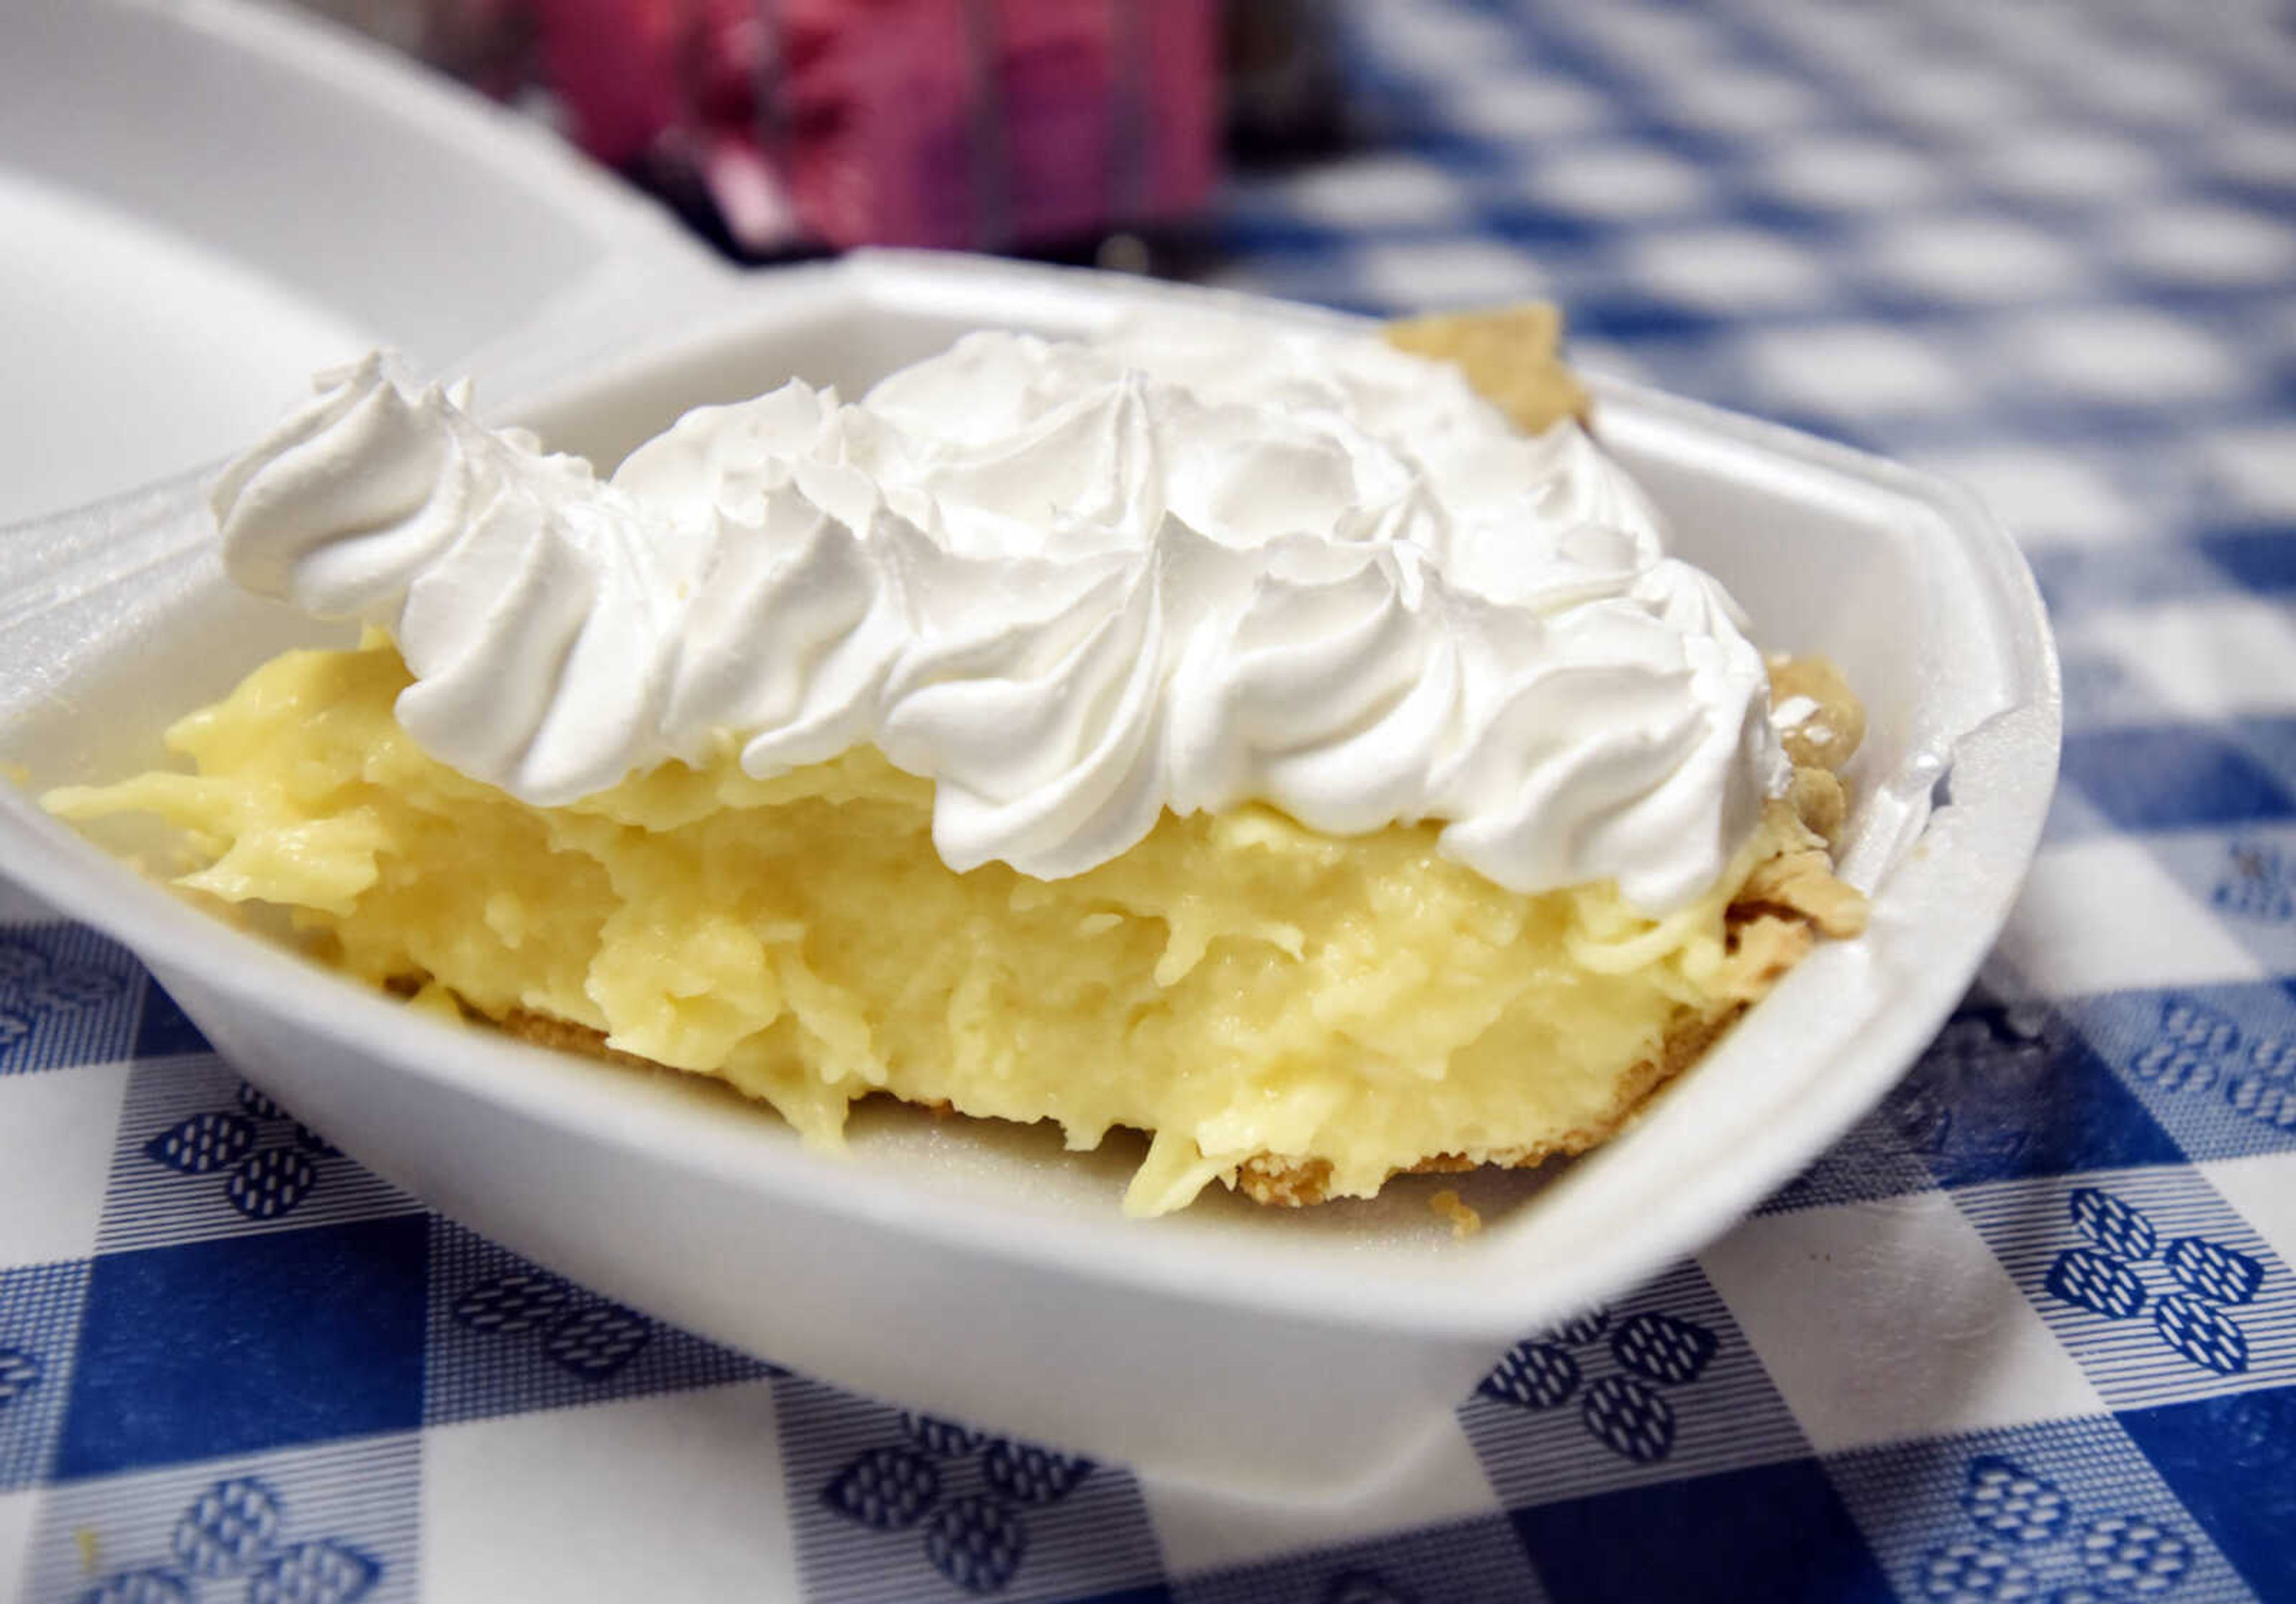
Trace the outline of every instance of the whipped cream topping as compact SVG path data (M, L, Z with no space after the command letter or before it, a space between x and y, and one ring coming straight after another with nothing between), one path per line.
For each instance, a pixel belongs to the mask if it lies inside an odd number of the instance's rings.
M1046 880L1080 873L1137 843L1167 808L1184 814L1262 800L1335 835L1439 820L1439 849L1505 887L1528 893L1607 879L1652 912L1689 901L1717 879L1788 773L1768 716L1765 665L1718 582L1664 552L1653 509L1575 422L1525 438L1447 369L1359 334L1167 314L1084 342L983 331L882 381L857 404L797 381L745 404L695 409L600 482L587 463L476 421L463 394L414 386L381 355L317 379L315 399L221 476L213 495L228 571L242 586L324 618L357 618L390 632L415 678L397 706L404 727L440 761L538 806L565 804L668 759L701 763L731 734L745 771L764 777L873 742L896 766L934 781L936 848L959 872L996 859Z

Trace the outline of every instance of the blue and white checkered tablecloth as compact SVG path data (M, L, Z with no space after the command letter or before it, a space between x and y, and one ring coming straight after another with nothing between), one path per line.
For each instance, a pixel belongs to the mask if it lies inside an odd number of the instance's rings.
M11 901L0 930L0 1589L42 1600L959 1599L1249 1601L1849 1598L2042 1600L2296 1598L2296 34L2287 8L2241 4L1837 5L1365 0L1349 12L1349 68L1380 137L1344 160L1234 187L1225 218L1229 282L1375 311L1552 294L1572 310L1580 361L1895 454L1976 485L2026 541L2058 621L2070 701L2064 787L2032 882L1986 979L1906 1084L1834 1152L1718 1246L1596 1314L1525 1339L1456 1412L1456 1428L1376 1495L1343 1510L1250 1510L852 1397L665 1327L535 1269L375 1180L237 1078L115 945Z

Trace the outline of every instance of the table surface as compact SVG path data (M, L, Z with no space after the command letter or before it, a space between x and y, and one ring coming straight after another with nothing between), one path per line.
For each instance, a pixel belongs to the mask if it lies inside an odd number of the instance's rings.
M1227 282L1375 311L1553 295L1571 310L1580 362L1882 450L1975 485L2025 543L2056 618L2069 703L2063 784L2038 868L1985 978L1905 1084L1830 1155L1715 1248L1570 1327L1527 1337L1456 1411L1456 1428L1372 1498L1319 1511L1246 1509L859 1400L675 1330L534 1269L370 1176L234 1076L120 949L0 889L0 1594L112 1600L939 1599L1375 1601L1760 1597L2087 1600L2296 1597L2296 30L2270 4L1839 7L1380 0L1350 10L1346 61L1376 137L1341 160L1233 184L1221 220Z

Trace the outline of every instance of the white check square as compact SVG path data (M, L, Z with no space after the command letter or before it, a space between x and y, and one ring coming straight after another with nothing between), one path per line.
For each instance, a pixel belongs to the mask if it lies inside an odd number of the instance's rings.
M2238 594L2187 600L2170 606L2119 609L2082 618L2076 636L2083 644L2105 649L2140 683L2149 685L2169 712L2196 721L2296 713L2296 614L2278 600Z
M2007 217L1979 214L1922 217L1890 224L1866 238L1860 252L1877 278L1950 302L1976 303L2047 299L2081 285L2088 276L2078 256L2038 227Z
M2116 249L2124 260L2154 278L2176 283L2209 287L2285 284L2296 274L2296 231L2286 221L2248 208L2202 203L2181 203L2131 211L2115 226Z
M1591 7L1579 10L1574 18L1579 34L1597 39L1627 59L1648 61L1654 57L1669 63L1714 54L1725 45L1718 29L1692 9L1645 4Z
M1628 143L1579 147L1546 163L1532 182L1538 194L1548 202L1566 209L1606 219L1639 219L1693 212L1702 208L1712 192L1709 177L1691 163L1654 147Z
M1875 80L1876 95L1885 108L1906 120L1928 127L2012 129L2031 103L2031 88L2014 76L1986 64L1948 59L1931 59L1902 70L1885 73Z
M1609 127L1615 110L1599 93L1570 78L1535 72L1478 78L1460 86L1446 98L1441 111L1449 125L1494 141L1529 142Z
M1536 262L1527 254L1488 239L1464 234L1416 241L1389 241L1363 247L1352 253L1353 276L1366 299L1396 308L1431 309L1502 303L1542 295L1549 282Z
M2021 129L2000 137L1973 154L1977 173L2010 195L2038 200L2088 201L2114 200L2161 186L2164 173L2158 158L2129 141L2076 125Z
M1477 14L1444 0L1390 0L1386 4L1360 8L1353 18L1374 57L1388 66L1414 71L1438 82L1452 83L1467 72L1503 73L1513 61L1518 41L1513 30L1497 19Z
M2026 986L2046 995L2066 997L2129 989L2246 981L2262 978L2257 960L2134 839L2113 837L2046 846L2037 859L1996 952Z
M1279 192L1288 210L1308 220L1337 227L1390 227L1436 225L1456 222L1466 213L1466 203L1459 179L1431 163L1403 156L1382 156L1321 166L1283 183Z
M2217 131L2203 146L2209 164L2220 175L2238 181L2296 189L2296 127L2257 122L2233 123Z
M660 1597L705 1604L799 1596L771 1384L761 1381L432 1428L423 1437L422 1597L432 1604L547 1598L566 1604Z
M1920 466L1972 488L2020 543L2033 545L2099 545L2114 544L2143 534L2146 528L2142 511L2104 473L2072 454L2042 446L2004 445L1910 453Z
M1898 1439L2103 1412L2102 1400L1947 1194L1931 1191L1874 1201L1758 1216L1701 1255L1700 1263L1734 1313L1816 1450L1825 1454Z
M124 1061L36 1074L0 1076L0 1268L85 1257L94 1248L130 1066Z
M1671 119L1718 133L1772 136L1778 131L1805 125L1824 114L1826 100L1799 78L1760 70L1717 65L1672 86L1665 110Z
M29 1561L40 1495L37 1488L26 1488L0 1494L0 1581L12 1583L21 1577Z
M2152 309L2126 306L2061 309L2017 315L2003 328L2005 348L2022 355L2029 380L2044 393L2104 403L2161 405L2218 397L2243 388L2242 365L2211 332L2194 323Z
M1874 324L1850 323L1760 331L1745 336L1741 345L1746 363L1768 403L1796 408L1813 408L1851 416L1873 414L1939 414L1968 406L1973 395L1968 379L1928 343L1913 334Z
M2199 454L2212 491L2239 511L2276 518L2296 517L2296 422L2272 422L2215 432L2200 443Z
M1169 1575L1182 1577L1245 1565L1276 1556L1442 1526L1497 1512L1499 1502L1456 1417L1447 1415L1432 1425L1426 1441L1384 1469L1375 1484L1342 1501L1313 1503L1277 1502L1263 1504L1190 1485L1143 1479L1140 1487Z
M1931 162L1902 144L1868 137L1828 135L1796 140L1772 160L1762 175L1767 186L1784 199L1823 209L1882 212L1929 200L1942 189L1943 178Z
M2296 1151L2286 1150L2202 1162L2195 1167L2227 1202L2283 1259L2296 1264Z
M1629 277L1677 300L1726 312L1806 304L1822 295L1827 280L1810 253L1772 233L1751 227L1717 226L1668 231L1637 236L1626 248L1626 266Z
M2160 52L2100 45L2091 48L2070 48L2059 61L2065 94L2119 123L2141 127L2200 127L2221 114L2226 86L2213 76Z

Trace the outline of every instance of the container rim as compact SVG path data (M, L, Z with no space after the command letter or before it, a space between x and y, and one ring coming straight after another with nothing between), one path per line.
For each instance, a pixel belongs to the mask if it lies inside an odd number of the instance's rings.
M1637 1282L1719 1234L1830 1146L1898 1080L1948 1015L1993 944L2036 850L2055 779L2062 714L2056 660L2038 588L2015 544L1967 492L1874 456L1626 382L1589 379L1604 409L1708 436L1718 445L1833 474L1923 507L1971 568L1988 634L2005 655L2014 692L2005 707L1956 741L1951 831L1931 831L1933 849L1878 888L1875 924L1923 948L1907 985L1835 1022L1826 1072L1783 1107L1749 1108L1734 1124L1759 1139L1732 1144L1718 1133L1710 1164L1642 1197L1633 1235L1531 1274L1512 1273L1505 1246L1536 1205L1496 1223L1474 1253L1452 1254L1425 1274L1396 1274L1338 1252L1303 1253L1278 1234L1218 1239L1095 1214L1062 1216L922 1186L906 1190L801 1146L781 1123L732 1119L692 1100L644 1094L643 1081L608 1079L526 1043L435 1022L253 937L228 930L50 818L14 786L0 786L0 859L12 877L62 911L108 930L156 970L182 975L217 997L324 1042L355 1042L414 1077L512 1109L548 1130L700 1170L779 1208L844 1216L959 1251L1062 1270L1083 1284L1370 1330L1498 1339ZM1144 303L1211 305L1324 325L1358 322L1327 311L1091 272L911 253L862 252L839 262L767 274L716 317L602 363L589 379L525 396L497 410L516 418L611 387L815 298L857 302L873 315L1085 326ZM183 552L212 536L194 479L144 493L157 549ZM1859 942L1827 944L1787 984L1855 986ZM26 600L25 585L72 577L49 567L34 576L0 562L0 618ZM1950 896L1901 896L1915 872L1952 882ZM92 509L17 528L20 535L101 517Z

